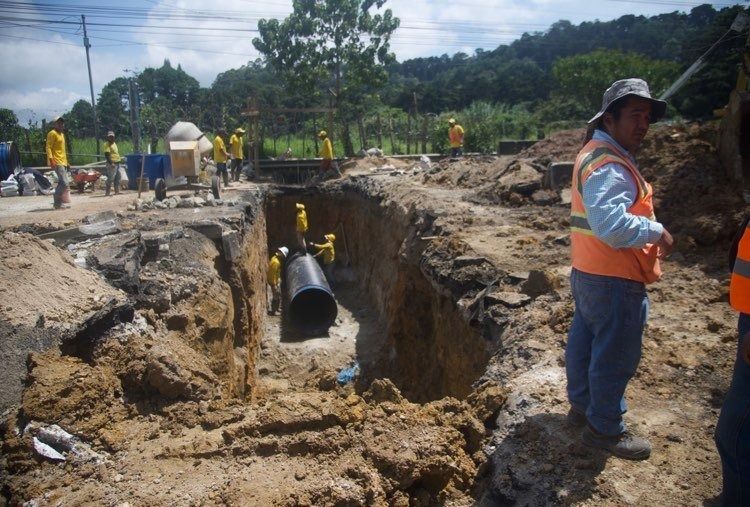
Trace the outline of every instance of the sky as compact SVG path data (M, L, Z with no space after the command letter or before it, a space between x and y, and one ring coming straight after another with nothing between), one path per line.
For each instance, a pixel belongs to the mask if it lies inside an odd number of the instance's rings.
M210 86L219 73L261 57L252 44L259 19L284 18L292 11L292 0L134 0L126 1L74 0L12 1L0 0L0 54L4 55L0 83L0 108L13 109L23 126L67 112L78 99L91 100L81 18L85 14L94 92L97 97L103 86L117 77L133 75L149 67L160 67L167 58L175 68L178 64L205 87ZM626 14L650 16L675 11L685 12L702 3L710 3L717 9L736 4L748 5L748 0L707 2L684 0L599 0L595 1L563 0L388 0L385 5L402 21L392 39L391 47L398 60L463 52L472 55L477 48L491 50L502 44L508 44L525 33L542 32L555 22L562 19L578 24L584 21L608 21Z

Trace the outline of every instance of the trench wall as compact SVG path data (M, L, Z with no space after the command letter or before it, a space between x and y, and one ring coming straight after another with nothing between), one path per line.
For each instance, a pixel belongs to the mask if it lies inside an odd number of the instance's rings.
M384 201L375 192L352 185L348 187L334 187L322 192L288 188L269 195L266 202L269 249L294 244L295 202L302 202L306 205L309 223L308 241L321 242L323 233L336 233L337 278L359 284L366 289L367 296L385 323L386 332L376 344L357 343L358 359L365 377L370 379L386 377L392 380L410 400L424 402L448 396L464 397L470 392L472 383L482 375L490 356L488 343L464 318L449 291L422 269L427 243L418 237L419 229L425 227L417 211L407 209L390 201Z

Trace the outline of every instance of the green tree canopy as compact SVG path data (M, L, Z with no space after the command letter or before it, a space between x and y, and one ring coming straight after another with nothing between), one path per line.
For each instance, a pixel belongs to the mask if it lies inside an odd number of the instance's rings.
M70 112L64 115L66 122L66 127L74 137L93 137L95 132L93 108L90 102L80 98L73 106Z
M552 70L557 86L554 96L571 99L583 106L584 110L595 112L600 108L602 94L615 80L634 77L638 77L647 81L653 95L657 95L665 90L674 79L679 76L679 66L674 62L652 59L636 53L625 53L614 50L598 50L591 53L563 58L556 61Z

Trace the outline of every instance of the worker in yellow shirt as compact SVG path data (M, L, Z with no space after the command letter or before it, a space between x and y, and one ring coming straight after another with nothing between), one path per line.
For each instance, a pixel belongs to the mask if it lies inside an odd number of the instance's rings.
M46 143L46 151L49 167L54 170L58 181L53 197L53 205L55 209L67 208L70 206L62 201L70 202L70 195L69 186L72 179L69 170L66 147L64 129L64 119L61 117L56 117L53 123L53 129L47 134Z
M333 153L333 149L332 144L330 139L327 135L327 131L321 130L318 135L322 142L322 146L319 152L319 156L322 158L320 166L319 171L321 175L325 174L332 167Z
M227 161L230 157L230 156L226 149L224 138L226 135L226 128L220 127L214 140L213 145L213 158L217 168L217 176L219 175L222 177L224 186L228 186L229 180L228 182Z
M272 292L271 307L268 315L273 315L280 309L281 295L281 271L282 265L288 254L288 248L281 246L274 254L269 261L267 273L267 282L270 287Z
M238 182L242 167L243 157L243 135L245 134L245 130L241 128L236 128L233 135L230 138L230 148L232 160L231 167L232 181Z
M322 257L323 265L326 276L330 285L333 285L333 275L335 256L334 241L337 239L333 233L324 235L325 242L320 244L313 243L313 247L318 251L313 257Z
M296 203L296 231L297 239L299 247L302 252L306 252L306 242L304 236L308 229L308 221L304 203Z
M457 124L455 119L451 118L449 120L449 139L451 150L451 157L454 158L462 156L462 149L464 141L464 130L461 125Z
M119 194L121 181L120 168L121 157L115 139L115 135L113 131L108 131L104 152L106 160L106 173L107 179L106 184L105 195L110 196L112 184L114 183L114 189L115 195Z

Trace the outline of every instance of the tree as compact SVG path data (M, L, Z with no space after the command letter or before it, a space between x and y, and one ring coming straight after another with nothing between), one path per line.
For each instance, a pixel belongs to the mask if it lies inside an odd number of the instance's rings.
M581 104L585 110L596 111L600 108L602 94L615 80L633 77L638 77L647 81L653 94L656 95L665 90L674 79L679 76L679 67L675 62L651 59L635 53L624 53L613 50L598 50L591 53L559 59L553 66L552 72L558 85L556 93L559 97L572 98Z
M95 132L94 125L94 119L93 108L87 100L79 99L74 105L70 112L64 115L66 122L66 129L70 131L73 136L78 138L93 137Z
M382 14L371 14L371 8L381 9L386 0L293 0L293 13L282 21L261 19L258 24L260 37L253 39L253 44L264 56L271 67L282 76L287 84L287 89L295 89L313 101L320 98L322 90L327 86L332 86L336 104L342 117L357 114L357 104L366 94L375 92L387 79L386 66L396 59L389 50L391 34L399 25L399 19L394 17L390 9L385 9ZM344 124L344 145L348 155L353 151L346 121Z
M23 129L19 126L17 117L12 110L4 108L0 108L0 141L13 141L17 143L20 142Z
M119 77L105 85L100 94L97 104L99 121L104 131L113 130L117 136L131 135L131 131L128 113L125 105L129 105L128 92L128 81L123 77Z

